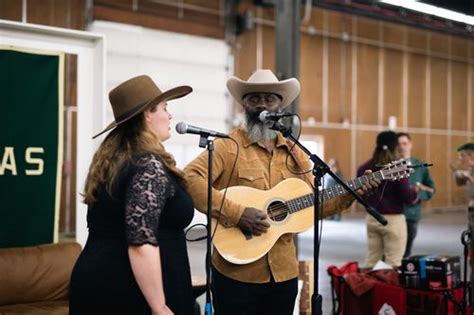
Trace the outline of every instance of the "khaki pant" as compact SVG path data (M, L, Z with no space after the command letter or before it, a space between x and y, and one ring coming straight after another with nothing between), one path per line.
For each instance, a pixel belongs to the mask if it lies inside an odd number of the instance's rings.
M407 238L407 229L405 215L403 214L393 214L391 215L384 215L388 222L388 223L385 227L379 223L371 216L367 216L368 251L365 264L365 268L371 268L380 260L384 260L384 262L392 266L396 267L400 266L405 251Z

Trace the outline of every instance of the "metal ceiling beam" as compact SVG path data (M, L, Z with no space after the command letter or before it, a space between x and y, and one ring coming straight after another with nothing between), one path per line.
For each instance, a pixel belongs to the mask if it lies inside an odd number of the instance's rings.
M300 71L300 31L301 17L300 19L301 2L292 0L274 0L275 8L275 19L276 23L275 28L275 63L276 74L280 80L287 79L292 77L299 78ZM289 109L291 112L299 114L300 108L299 96L292 104Z
M360 16L396 23L398 23L427 30L443 33L453 34L461 36L474 37L474 27L457 22L447 21L426 15L424 20L410 18L410 14L407 14L408 10L390 8L390 5L385 5L384 3L369 1L350 1L338 0L334 1L318 0L312 0L313 7L317 7L337 11L353 15ZM384 10L391 13L389 14L383 14ZM421 12L418 16L422 16Z

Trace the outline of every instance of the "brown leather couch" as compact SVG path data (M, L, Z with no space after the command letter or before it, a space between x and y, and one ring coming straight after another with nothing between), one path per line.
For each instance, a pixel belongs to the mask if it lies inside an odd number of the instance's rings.
M41 245L32 247L0 249L0 315L22 314L49 315L68 314L69 309L68 302L69 283L72 269L81 251L81 246L76 243L60 243Z

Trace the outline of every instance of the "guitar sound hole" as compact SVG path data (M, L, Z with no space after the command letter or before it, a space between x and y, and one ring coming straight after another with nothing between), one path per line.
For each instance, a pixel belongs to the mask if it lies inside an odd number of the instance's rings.
M278 222L282 221L287 217L288 213L288 209L287 205L280 201L274 201L269 205L267 210L268 214L268 217L272 220Z

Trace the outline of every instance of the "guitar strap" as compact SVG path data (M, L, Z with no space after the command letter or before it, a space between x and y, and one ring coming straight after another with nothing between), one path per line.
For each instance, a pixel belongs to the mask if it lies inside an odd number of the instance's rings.
M305 172L308 171L304 169L304 165L301 160L296 150L292 150L294 143L289 140L290 139L285 139L287 148L293 158L301 171L306 173L304 174L306 181L313 187L313 178L310 174L312 173L310 172Z

